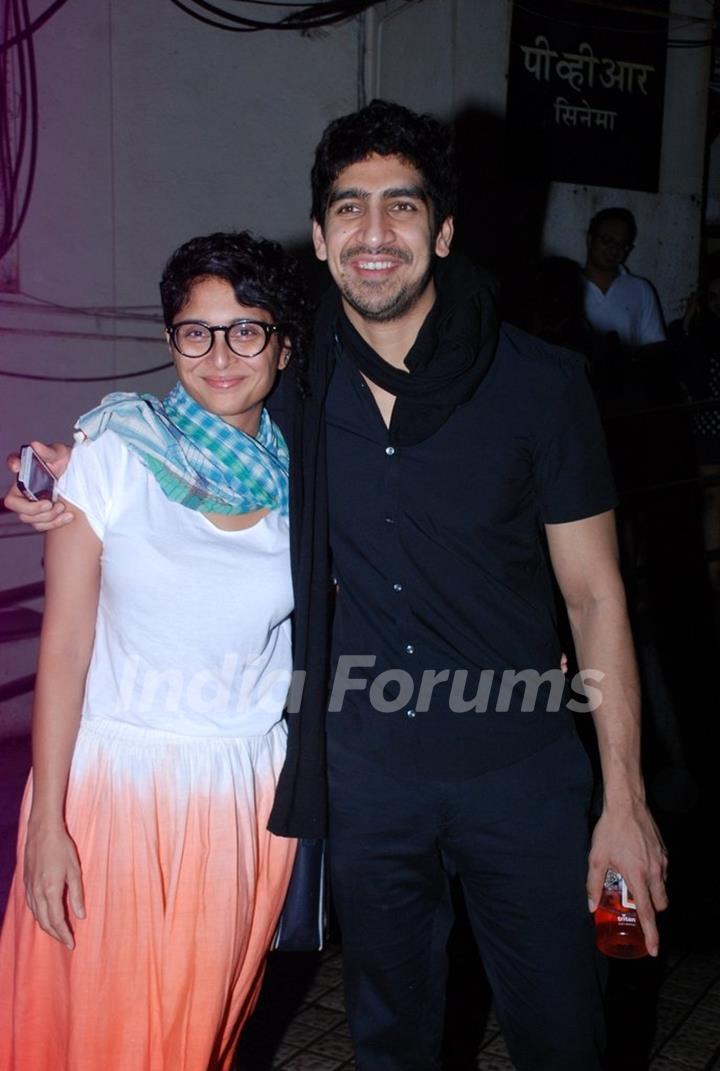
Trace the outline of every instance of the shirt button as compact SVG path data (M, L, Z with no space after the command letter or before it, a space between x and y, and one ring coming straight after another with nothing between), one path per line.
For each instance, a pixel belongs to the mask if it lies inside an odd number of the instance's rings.
M404 589L403 588L402 584L398 583L394 583L393 586L393 590L396 592L400 592Z
M408 709L406 712L406 716L409 718L415 718L416 714L415 710L413 709Z
M386 455L391 456L395 455L395 448L391 446L386 446L385 451Z
M405 652L410 655L414 654L415 649L413 645L408 643L405 647Z
M395 523L393 518L391 517L385 517L384 519L386 524L391 525Z

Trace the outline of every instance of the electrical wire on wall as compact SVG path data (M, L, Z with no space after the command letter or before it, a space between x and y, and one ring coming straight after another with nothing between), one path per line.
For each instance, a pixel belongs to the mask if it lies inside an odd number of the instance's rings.
M30 310L34 313L67 314L76 317L88 317L94 319L126 320L163 325L163 315L156 305L138 306L70 306L31 295L23 291L17 291L12 296L0 295L0 310L6 309L26 311ZM28 299L24 301L17 300L16 294Z
M139 306L72 306L50 301L21 291L12 295L0 295L0 312L6 308L11 316L31 312L35 321L45 313L55 319L60 315L68 316L75 320L111 321L115 325L141 325L146 328L157 328L152 334L141 334L128 328L105 331L84 329L49 329L39 325L15 327L0 324L0 338L16 336L36 338L116 343L120 342L145 343L154 346L167 344L163 334L164 322L161 309L157 305ZM118 371L111 375L91 376L51 375L0 368L0 378L62 383L107 382L117 379L133 379L172 367L172 360L149 367L126 372Z
M0 0L0 259L6 255L17 239L26 218L31 199L36 168L38 139L38 89L33 35L45 25L69 0L55 0L37 17L31 19L28 0ZM203 23L237 32L256 32L264 30L289 30L302 33L335 25L358 16L381 0L320 0L316 3L278 3L274 0L170 0L177 8ZM130 309L69 308L26 296L31 302L0 300L0 307L54 311L100 319L157 321L157 315ZM137 371L120 372L107 376L64 376L0 369L0 377L62 383L97 382L134 378L171 367L172 361ZM66 332L4 328L2 334L24 334L105 341L158 341L150 338L112 333ZM269 9L283 9L282 17L254 18L238 14L238 5L263 15L270 15ZM409 4L419 0L404 0Z
M571 17L560 17L550 8L542 4L535 6L525 0L508 0L511 5L533 16L555 22L618 33L622 35L637 34L647 37L655 35L666 37L668 29L672 32L700 24L712 28L713 22L714 0L706 0L710 9L708 15L696 16L654 9L640 5L623 3L618 0L573 0L581 8L598 9L598 15L602 10L618 12L634 15L640 14L658 19L658 26L655 31L647 28L617 27L605 24L592 24L585 21L579 23ZM712 38L689 38L673 37L667 39L667 49L687 49L708 48L712 43Z
M378 4L383 0L320 0L313 4L286 3L273 0L224 0L224 6L204 0L169 0L173 5L197 20L218 29L234 32L255 32L267 30L283 30L307 32L339 24L350 19ZM276 19L261 19L240 15L229 8L239 3L264 8L298 8ZM418 0L406 0L407 4Z
M17 239L26 217L31 199L37 158L38 130L38 92L33 36L68 0L56 0L35 20L31 19L28 0L0 0L0 29L2 33L0 47L0 260L7 253Z
M40 374L12 372L7 370L0 369L0 377L41 382L68 383L92 383L111 382L141 377L173 367L173 362L169 361L155 366L131 372L115 372L111 374L102 376L56 376Z
M37 159L38 135L38 87L33 37L69 0L54 0L35 20L30 17L29 0L0 0L0 260L4 257L16 241L27 215L31 199ZM178 8L193 18L216 28L237 32L256 32L266 30L284 30L306 32L335 25L352 18L378 4L382 0L320 0L316 3L279 3L274 0L224 0L225 5L234 5L235 9L205 0L169 0ZM237 13L237 3L263 10L283 8L285 13L279 18L251 18Z

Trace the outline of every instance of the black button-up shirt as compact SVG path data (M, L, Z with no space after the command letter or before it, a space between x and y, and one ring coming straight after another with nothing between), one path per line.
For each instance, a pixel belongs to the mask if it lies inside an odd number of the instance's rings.
M346 656L335 676L335 694L328 720L330 742L339 735L358 752L411 776L470 777L533 753L568 728L567 689L559 711L547 712L549 689L540 689L534 710L520 710L525 694L519 685L497 710L503 670L558 670L561 652L555 626L554 599L543 536L543 524L578 520L612 508L616 500L600 425L581 358L505 327L492 366L471 401L458 407L436 434L414 446L394 442L360 373L344 354L339 355L327 395L330 536L338 595L333 637L333 665Z

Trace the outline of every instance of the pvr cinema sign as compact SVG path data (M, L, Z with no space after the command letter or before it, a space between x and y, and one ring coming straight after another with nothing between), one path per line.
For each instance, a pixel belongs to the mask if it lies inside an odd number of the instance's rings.
M571 183L657 191L660 156L667 39L666 0L653 5L643 0L643 12L628 10L630 4L604 6L567 0L531 1L514 6L510 50L507 116L510 165L515 173ZM648 7L657 7L658 16L648 13Z

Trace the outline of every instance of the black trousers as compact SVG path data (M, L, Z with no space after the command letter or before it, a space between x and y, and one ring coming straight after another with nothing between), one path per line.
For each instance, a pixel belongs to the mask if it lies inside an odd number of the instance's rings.
M331 821L330 844L333 895L342 933L346 1002L358 1071L435 1071L439 1068L447 965L446 946L452 921L447 874L457 874L462 882L469 917L493 992L496 1011L516 1071L595 1071L600 1068L604 1037L600 956L596 951L585 889L588 843L587 810L592 780L588 760L576 736L569 734L522 761L471 780L428 783L405 780L348 750L334 732L329 744Z

